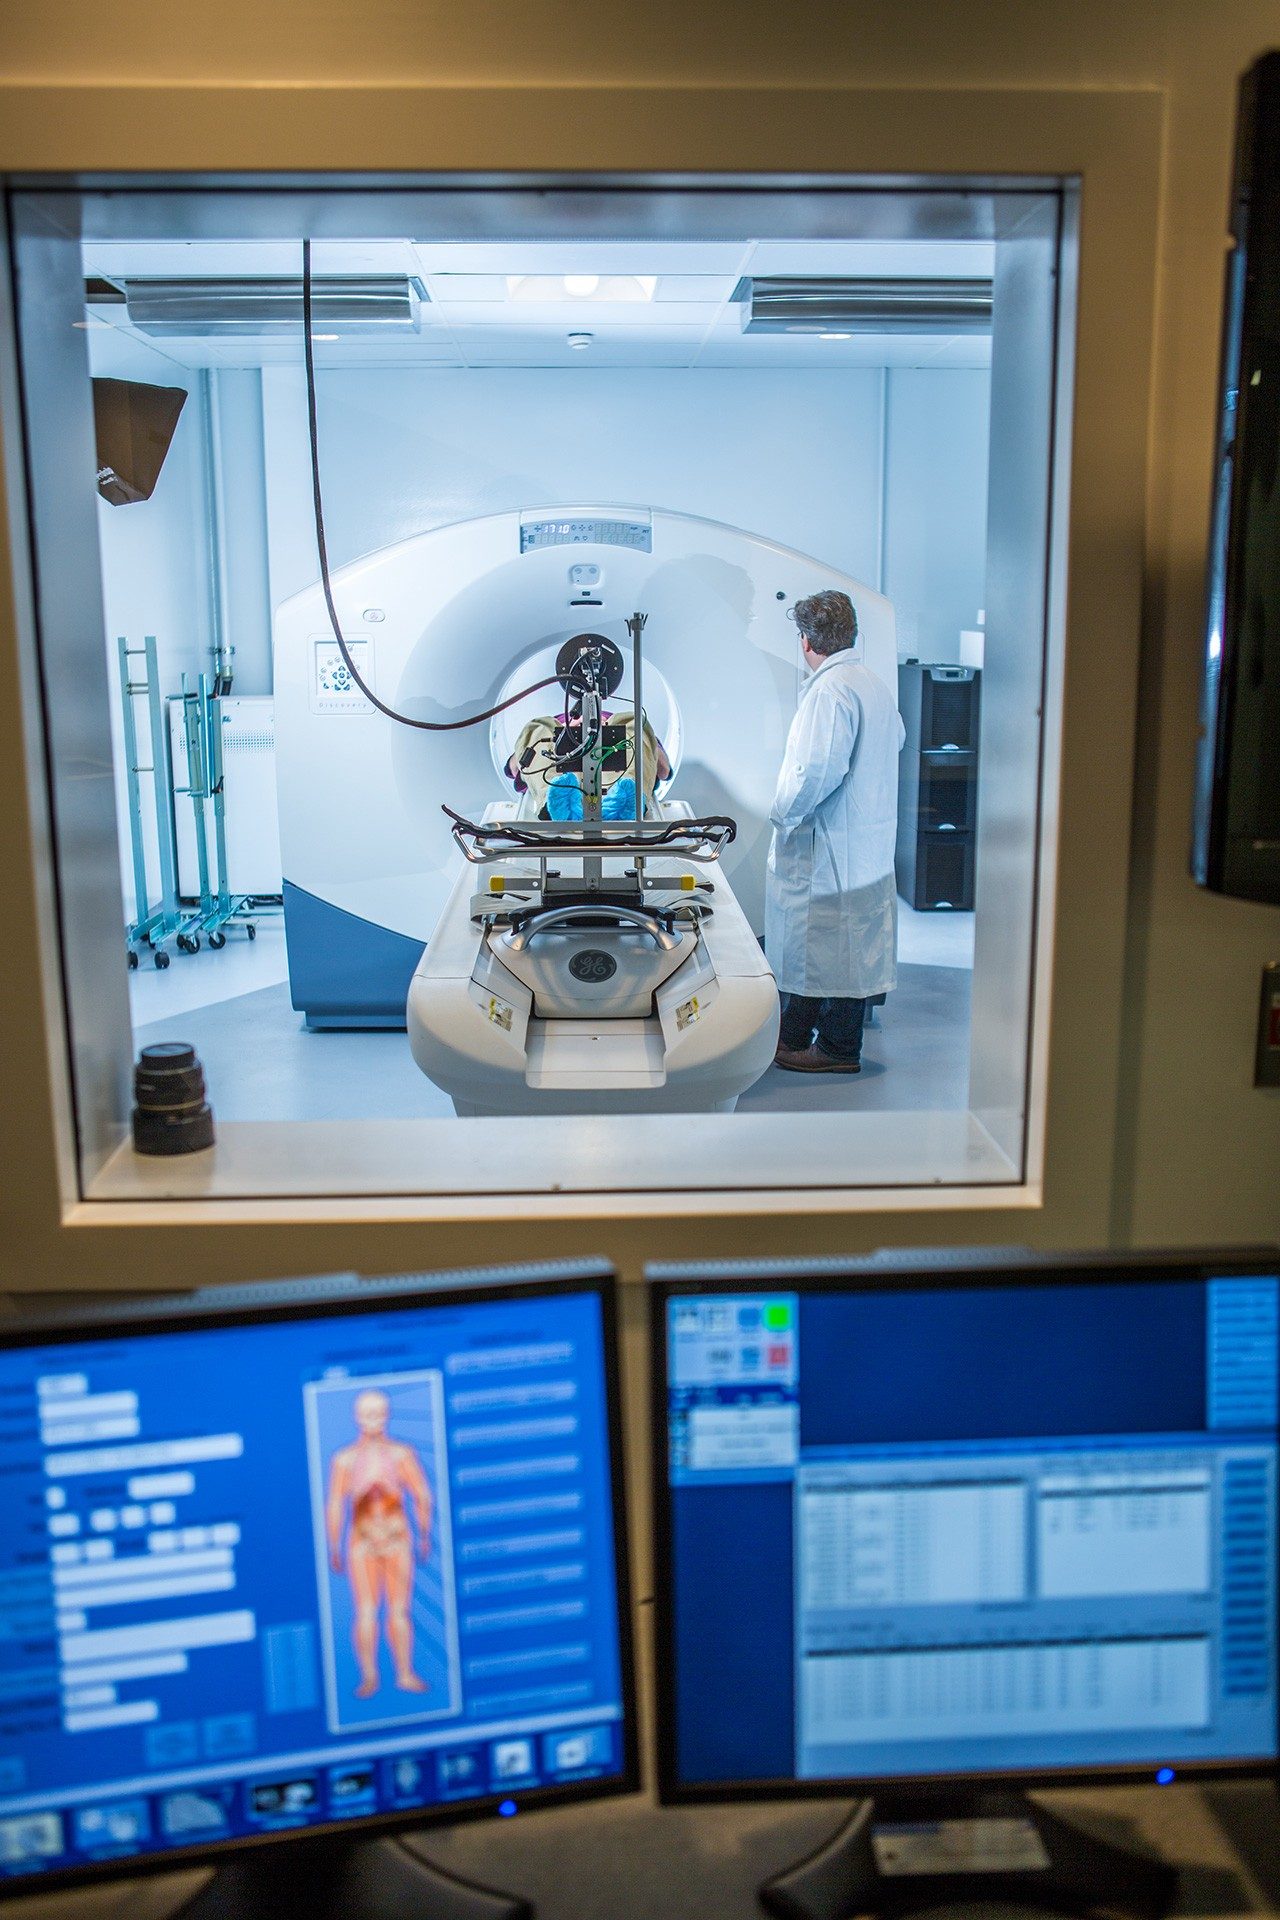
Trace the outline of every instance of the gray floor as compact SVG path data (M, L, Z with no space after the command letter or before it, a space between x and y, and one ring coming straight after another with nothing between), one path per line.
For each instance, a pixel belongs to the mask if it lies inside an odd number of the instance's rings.
M229 1121L429 1118L453 1113L451 1102L414 1066L404 1032L308 1032L291 1006L287 983L278 983L138 1027L134 1033L137 1046L174 1038L194 1045L202 1061L215 1115ZM899 967L899 984L865 1038L863 1071L858 1077L804 1076L771 1069L739 1101L739 1111L956 1110L967 1106L970 973L960 967L907 965Z
M961 1110L968 1107L970 990L972 975L959 967L899 965L899 985L874 1016L875 1024L865 1032L861 1074L857 1077L801 1075L772 1068L738 1100L739 1112Z

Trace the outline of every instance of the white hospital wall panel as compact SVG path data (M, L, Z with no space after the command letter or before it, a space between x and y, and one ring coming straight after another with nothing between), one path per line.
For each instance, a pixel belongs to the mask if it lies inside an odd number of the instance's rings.
M826 373L621 370L346 371L318 377L322 472L331 560L335 566L436 525L532 504L638 502L721 520L813 555L860 579L875 583L879 532L879 373L871 369ZM318 577L307 468L305 397L301 369L280 367L263 370L272 597L276 604Z
M261 380L259 370L224 367L212 374L212 396L218 441L220 488L219 506L224 552L220 587L226 635L234 648L234 689L237 694L253 695L271 692L271 613L268 587L265 478L263 468Z
M886 417L884 591L896 604L900 650L927 662L957 662L960 630L974 627L984 600L990 373L984 368L915 369L895 368L887 374Z

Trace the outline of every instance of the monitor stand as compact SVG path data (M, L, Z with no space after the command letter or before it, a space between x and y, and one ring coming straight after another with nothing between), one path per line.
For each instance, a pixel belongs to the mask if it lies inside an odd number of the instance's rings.
M1156 1859L1097 1839L1051 1813L1021 1792L979 1790L949 1794L888 1793L860 1802L840 1830L816 1852L761 1885L760 1902L778 1920L845 1920L863 1914L897 1916L943 1906L1003 1903L1076 1915L1125 1913L1154 1920L1168 1912L1176 1891L1177 1870Z
M172 1920L287 1920L534 1920L529 1902L458 1878L416 1856L396 1838L347 1838L324 1836L296 1845L253 1847L218 1867L211 1880L173 1914Z

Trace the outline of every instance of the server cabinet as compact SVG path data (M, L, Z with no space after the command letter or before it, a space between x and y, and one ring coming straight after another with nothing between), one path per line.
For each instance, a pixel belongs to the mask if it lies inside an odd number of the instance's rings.
M899 704L907 734L899 765L899 807L896 864L898 890L911 907L922 910L972 910L974 899L980 716L980 672L972 667L911 663L899 669Z

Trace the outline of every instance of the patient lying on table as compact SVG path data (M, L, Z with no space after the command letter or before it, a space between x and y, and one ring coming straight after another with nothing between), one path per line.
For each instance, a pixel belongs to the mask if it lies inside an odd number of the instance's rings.
M581 729L579 718L540 716L524 726L505 768L517 791L531 794L538 817L559 820L582 819L581 755L572 753L573 734ZM615 718L607 712L603 715L602 814L605 820L635 818L635 738L634 715ZM669 779L672 771L665 749L645 719L643 723L643 765L645 812L651 811L657 781Z

